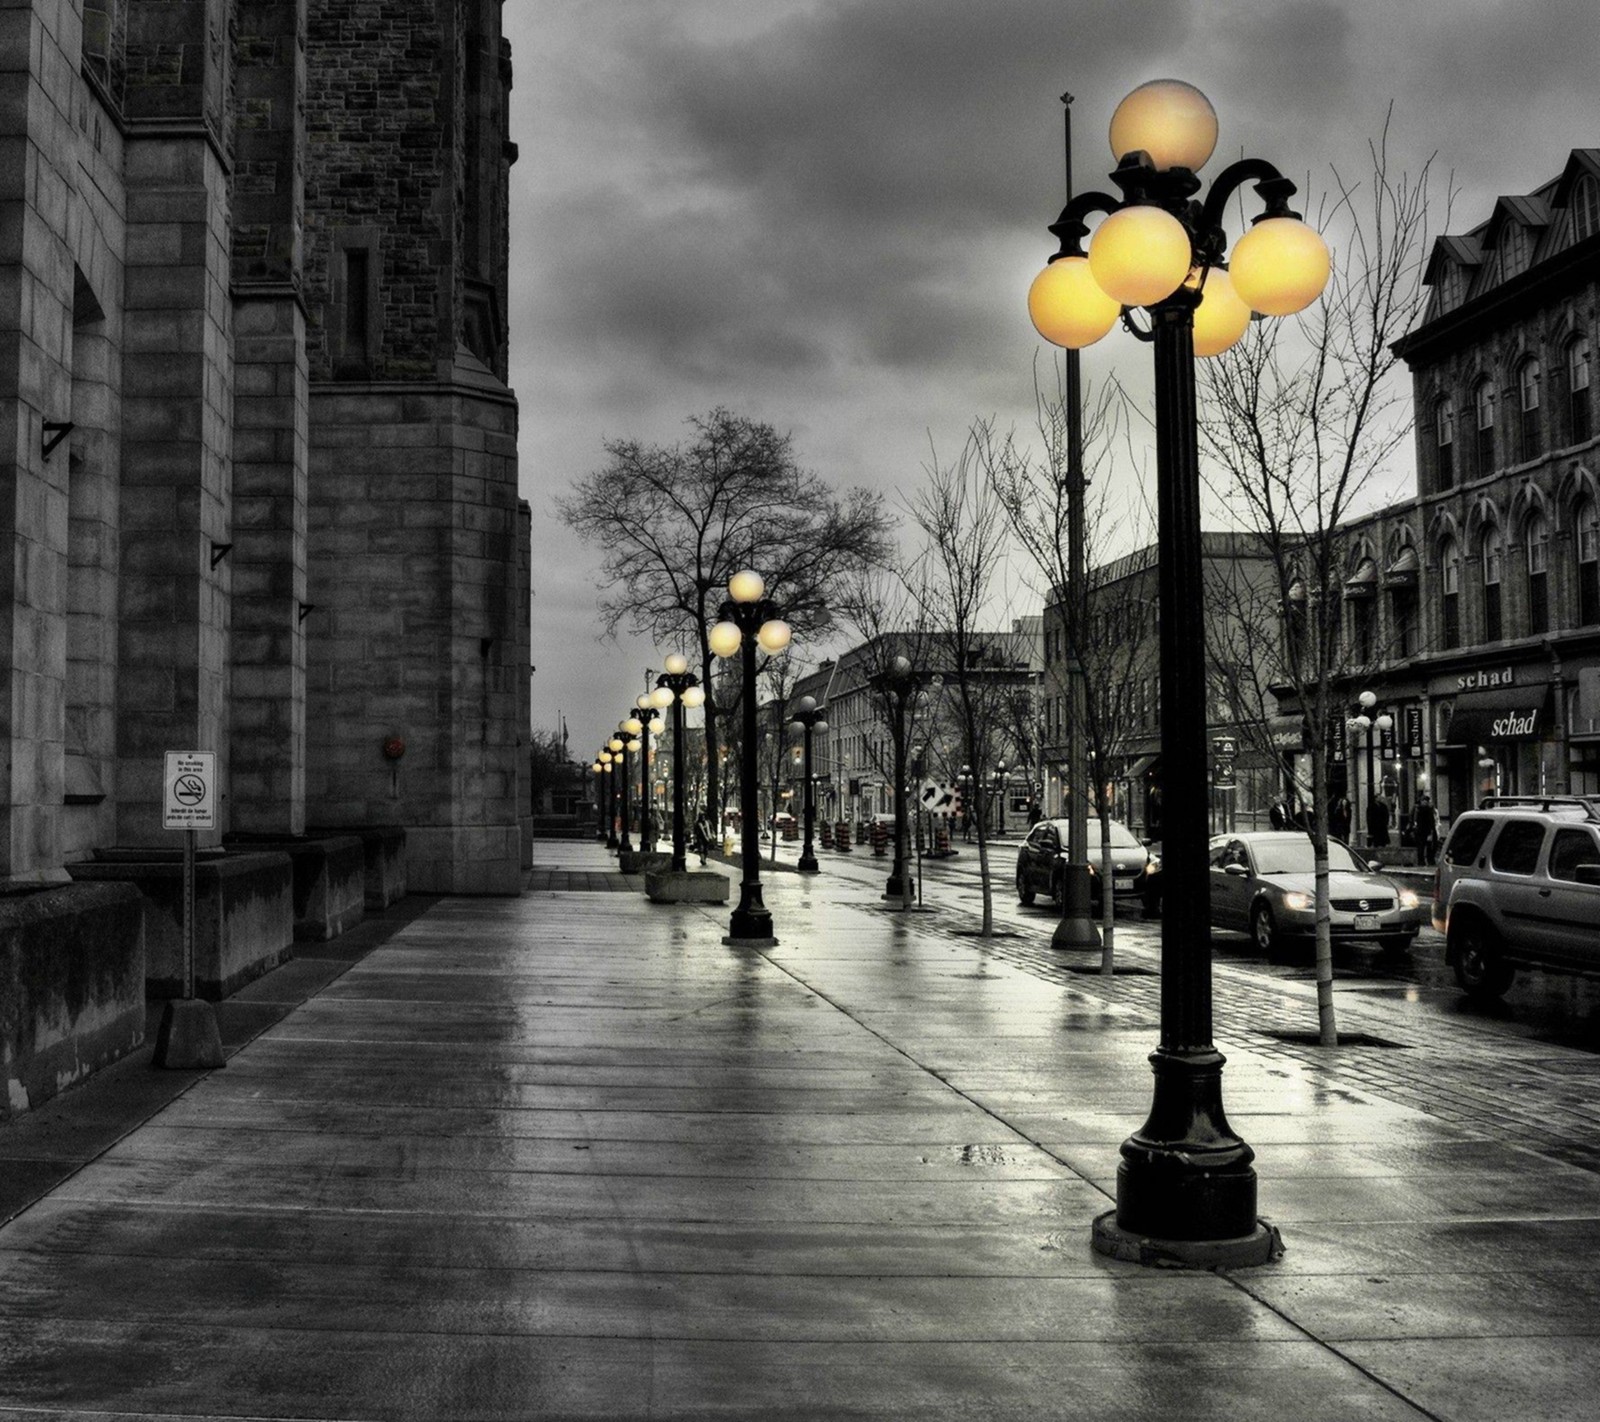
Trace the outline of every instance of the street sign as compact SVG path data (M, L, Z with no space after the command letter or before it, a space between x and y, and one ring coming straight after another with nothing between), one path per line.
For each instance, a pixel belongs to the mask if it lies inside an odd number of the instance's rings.
M958 813L958 797L955 787L931 780L924 783L920 792L920 800L921 808L931 814L950 816Z
M1236 738L1231 736L1219 736L1212 739L1212 746L1213 754L1220 758L1231 759L1236 756L1238 747Z
M182 830L210 830L216 828L215 809L216 789L215 752L169 752L165 755L163 828Z

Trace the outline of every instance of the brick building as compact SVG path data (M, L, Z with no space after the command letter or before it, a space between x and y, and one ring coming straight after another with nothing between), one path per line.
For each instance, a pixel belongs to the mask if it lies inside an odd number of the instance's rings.
M529 510L516 499L517 404L505 381L510 59L493 0L26 0L0 8L0 67L9 101L0 116L0 546L8 595L0 604L5 816L0 822L0 880L49 880L94 848L172 844L161 824L163 751L196 748L218 753L220 834L298 835L309 827L404 826L410 886L430 891L516 892L526 829Z

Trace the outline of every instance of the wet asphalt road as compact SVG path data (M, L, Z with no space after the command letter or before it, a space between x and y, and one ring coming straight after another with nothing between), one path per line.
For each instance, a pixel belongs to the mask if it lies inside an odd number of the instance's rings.
M1444 936L1425 926L1409 953L1395 954L1368 943L1335 945L1335 978L1345 990L1401 997L1446 1021L1458 1019L1492 1026L1512 1037L1600 1054L1600 978L1521 968L1503 1000L1475 1003L1460 991L1444 958ZM981 910L976 845L960 845L955 859L922 861L924 898L930 904L949 903L973 914ZM1011 885L1019 840L1013 837L990 845L995 919L1018 929L1048 932L1059 912L1045 900L1028 908L1018 903ZM1213 941L1214 960L1267 979L1314 980L1314 964L1309 950L1293 950L1269 960L1262 958L1244 934L1216 929ZM838 880L881 888L889 863L857 848L849 857L818 851L824 872ZM1145 920L1136 904L1119 911L1118 926L1134 943L1156 947L1159 923ZM799 847L781 843L779 861L793 863Z

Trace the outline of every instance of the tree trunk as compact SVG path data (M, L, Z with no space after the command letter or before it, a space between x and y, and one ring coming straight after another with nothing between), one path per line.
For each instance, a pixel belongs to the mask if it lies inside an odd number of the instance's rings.
M1316 991L1320 1046L1337 1047L1337 1032L1333 988L1333 968L1328 846L1328 808L1326 746L1313 745L1313 799L1312 836L1314 855L1316 925L1315 931ZM1320 723L1327 726L1328 720L1324 714Z
M1103 805L1099 817L1101 836L1101 912L1102 954L1100 972L1103 976L1114 975L1114 892L1113 853L1111 845L1109 811Z

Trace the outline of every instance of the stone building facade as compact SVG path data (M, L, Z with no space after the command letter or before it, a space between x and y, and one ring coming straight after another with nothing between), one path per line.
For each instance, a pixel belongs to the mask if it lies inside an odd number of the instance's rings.
M219 831L292 837L312 828L401 825L408 833L408 882L422 891L516 892L525 855L530 511L517 499L517 403L506 382L510 57L493 0L10 0L0 10L0 355L0 679L6 815L0 821L0 880L48 880L97 847L162 847L163 752L180 748L218 754Z

